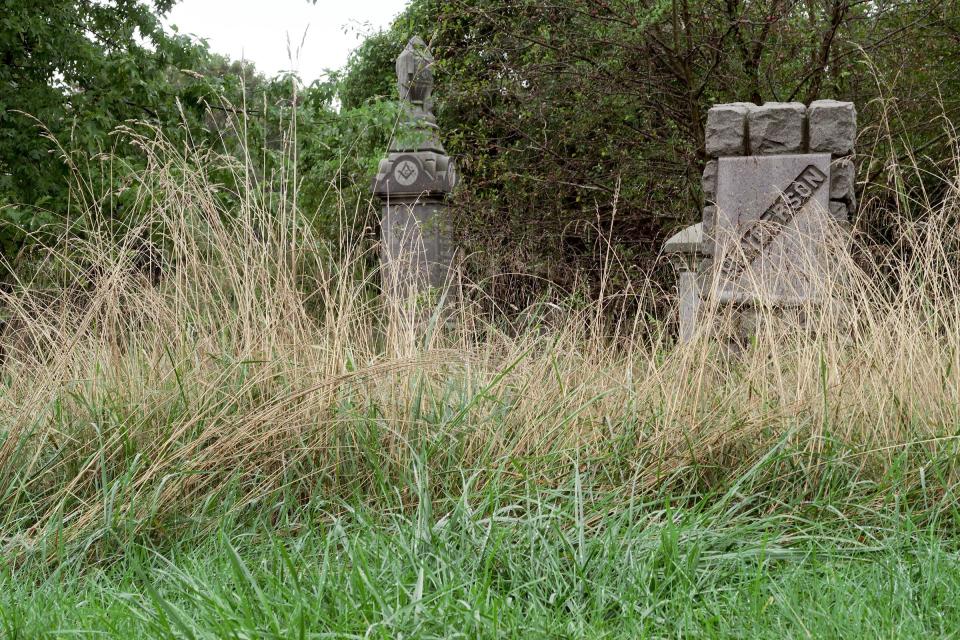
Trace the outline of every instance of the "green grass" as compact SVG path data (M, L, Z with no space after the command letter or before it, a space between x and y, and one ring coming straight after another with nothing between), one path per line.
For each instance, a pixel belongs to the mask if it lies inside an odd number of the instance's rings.
M678 348L663 321L639 317L633 325L605 322L605 303L563 302L544 326L486 312L463 298L443 323L423 328L424 308L376 295L364 245L328 247L297 215L268 208L271 198L248 198L235 212L211 194L208 157L185 157L159 138L137 207L143 228L98 231L98 198L91 198L87 235L63 237L36 266L36 274L0 294L8 318L0 345L0 637L233 638L625 637L844 638L949 636L960 627L960 508L960 282L956 268L960 243L953 210L930 211L930 223L903 231L910 258L879 282L852 263L806 329L772 313L739 357L727 354L723 312L690 344ZM144 277L132 259L147 229L155 228L169 254L159 283ZM663 292L630 289L623 299L654 300Z
M620 494L591 492L576 471L566 488L548 490L495 480L479 491L465 480L459 492L431 499L425 474L415 473L408 507L367 506L318 500L268 522L232 517L225 505L218 531L183 522L177 535L133 541L104 532L93 546L74 550L51 562L30 556L0 570L0 630L5 638L63 637L250 638L599 638L603 637L836 638L950 637L960 631L960 570L950 498L920 513L893 499L888 487L860 487L861 495L837 494L786 506L753 482L775 458L771 456L726 492L699 499L662 496L645 501Z
M877 454L831 439L827 423L814 446L803 422L793 423L768 449L746 448L735 473L704 455L654 476L647 466L658 462L611 438L590 457L581 449L557 447L531 458L485 453L472 471L462 464L473 431L461 429L457 417L486 403L506 403L486 385L472 400L423 395L414 402L416 437L406 441L402 458L390 453L391 440L378 430L378 412L344 398L328 421L342 426L334 468L311 468L303 459L269 484L240 459L199 495L167 506L158 490L178 480L185 489L197 472L171 467L152 491L130 490L149 453L126 453L96 443L84 461L115 460L85 475L86 461L66 475L83 479L70 490L89 520L80 528L75 517L38 519L46 467L22 484L27 499L6 503L0 574L0 637L333 638L536 638L655 637L790 638L947 637L960 627L960 514L956 507L956 439L901 444L882 468L866 469L861 461ZM99 437L108 438L108 424L130 424L129 418L107 416L108 402L91 399L89 419L99 418ZM505 415L496 414L489 433L508 433ZM617 433L629 444L635 437L623 421Z

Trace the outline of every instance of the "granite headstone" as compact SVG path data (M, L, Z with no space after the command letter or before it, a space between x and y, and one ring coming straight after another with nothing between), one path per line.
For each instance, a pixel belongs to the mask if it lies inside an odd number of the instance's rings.
M800 103L733 103L716 105L708 111L705 130L705 149L707 156L701 183L704 199L701 225L696 228L701 244L694 246L688 241L696 227L688 227L669 240L664 248L679 267L681 339L688 340L695 332L689 310L704 308L691 302L689 290L690 272L698 273L700 300L706 297L739 310L745 319L757 306L787 307L819 302L825 277L829 276L836 229L845 228L856 208L856 173L852 158L856 134L856 111L853 103L819 99L807 107Z

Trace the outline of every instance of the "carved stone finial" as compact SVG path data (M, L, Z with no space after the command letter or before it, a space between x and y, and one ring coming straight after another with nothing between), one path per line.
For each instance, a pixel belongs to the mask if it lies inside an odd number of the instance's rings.
M395 152L433 151L441 154L445 154L433 112L432 94L434 85L433 68L435 61L428 47L421 38L415 36L409 40L408 44L398 57L396 63L398 86L403 114L398 128L391 142L390 151Z
M434 63L434 59L425 42L419 36L412 37L396 62L399 94L401 99L423 107L426 112L430 110L429 102L433 87L433 74L432 67Z

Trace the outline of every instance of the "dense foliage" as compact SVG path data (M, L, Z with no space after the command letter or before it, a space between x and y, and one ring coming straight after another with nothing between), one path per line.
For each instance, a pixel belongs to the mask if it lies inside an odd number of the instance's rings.
M117 0L107 3L84 0L52 0L41 2L0 0L0 196L2 229L0 239L7 257L18 250L27 234L59 221L69 202L67 177L70 163L64 152L82 151L87 158L118 143L110 134L119 124L140 118L169 126L173 131L182 119L198 121L198 101L207 88L201 78L178 71L195 66L204 49L187 38L164 33L157 14L170 8L173 0L158 0L151 5L132 0Z
M132 132L154 127L185 148L210 149L233 156L251 169L243 179L267 184L264 193L277 193L279 182L298 166L311 177L302 183L303 206L316 212L333 178L345 166L353 171L349 177L359 183L358 171L342 156L373 129L378 146L389 130L389 118L374 115L393 112L391 103L361 111L364 123L347 113L340 118L332 107L336 83L327 80L303 89L295 76L264 78L250 65L231 61L209 51L204 43L165 29L160 19L176 0L157 0L149 4L133 0L52 0L48 2L0 0L0 237L3 259L23 258L26 250L70 227L72 232L83 233L70 210L90 195L90 185L113 185L103 209L104 222L118 226L134 224L132 202L143 195L138 186L146 159ZM232 172L216 174L221 199L235 199L241 188ZM367 150L361 163L367 171L374 152ZM161 243L145 229L144 245ZM301 128L299 150L294 144L297 123Z
M70 165L108 149L123 165L84 165L80 170L117 185L107 218L126 223L141 155L123 135L109 135L121 125L151 123L185 145L217 148L252 166L246 179L270 183L295 172L298 190L283 193L327 235L335 238L347 229L375 234L369 197L370 178L396 124L394 58L412 34L426 37L438 58L438 115L448 149L457 157L465 185L456 198L456 226L474 276L483 279L496 299L521 305L548 286L597 296L648 277L665 235L699 217L704 115L711 104L726 101L812 100L826 97L856 101L860 113L862 201L895 206L861 207L860 225L879 239L893 240L888 223L877 211L910 212L912 188L934 202L944 191L941 182L920 178L952 154L950 128L960 109L960 7L945 0L810 0L553 0L413 0L389 30L369 36L353 54L346 69L305 87L293 77L265 79L249 68L211 54L203 44L163 30L158 18L174 1L93 0L0 0L0 87L0 240L9 259L34 232L61 229L68 216ZM909 149L918 150L921 172L894 203L886 181ZM241 189L224 174L221 198L233 198Z
M887 173L911 148L923 151L927 170L951 155L944 128L960 111L960 6L948 1L764 0L569 0L454 0L443 3L415 1L390 32L371 40L354 56L345 85L350 104L390 91L392 52L384 52L417 30L430 39L439 62L440 119L449 149L458 155L466 187L459 196L458 226L480 272L525 272L568 287L578 278L589 280L596 296L604 265L610 264L610 241L625 268L611 275L633 280L645 274L665 235L699 217L704 115L711 104L730 101L811 101L822 97L855 101L860 113L861 181L868 194L887 199ZM864 208L860 221L878 235L884 235L886 222ZM498 290L499 296L526 295L531 291L510 278Z

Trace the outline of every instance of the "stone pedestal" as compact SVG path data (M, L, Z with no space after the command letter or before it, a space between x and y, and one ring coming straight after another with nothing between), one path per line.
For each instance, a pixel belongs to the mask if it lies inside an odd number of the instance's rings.
M448 158L429 152L416 153L394 153L381 164L374 191L382 203L381 230L381 275L385 290L401 295L416 291L444 288L450 283L456 263L456 250L448 220L446 200L455 183L456 178Z
M701 302L699 275L702 258L702 222L684 229L673 236L665 243L664 250L677 270L677 280L679 307L679 341L683 343L690 342L696 334Z

